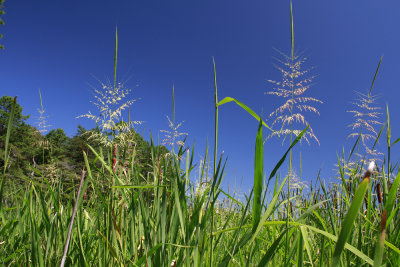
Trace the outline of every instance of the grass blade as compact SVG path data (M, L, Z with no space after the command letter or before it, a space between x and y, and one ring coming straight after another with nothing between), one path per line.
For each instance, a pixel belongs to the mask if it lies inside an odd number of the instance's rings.
M341 254L350 235L356 218L360 209L366 193L369 184L370 176L372 173L375 163L371 162L365 175L363 179L359 185L354 197L351 205L346 215L336 244L331 266L338 266L340 259Z
M308 125L296 138L292 143L284 155L276 165L270 175L268 180L272 179L272 177L274 177L277 171L283 163L285 160L287 155L294 146L295 145L299 142L302 137L309 127Z
M259 267L263 266L267 266L269 262L272 258L275 253L276 253L282 239L285 235L287 231L287 229L286 228L274 242L268 250L261 260L258 265Z
M234 102L239 106L243 108L246 111L252 116L259 121L260 120L260 116L259 116L250 108L241 102L231 97L226 97L220 101L217 105L220 106L222 105L233 101ZM270 130L273 131L271 127L270 127L263 121L262 120L262 124Z
M255 230L260 220L262 204L261 206L261 197L263 186L263 147L262 124L262 119L260 119L259 125L256 138L255 152L255 156L254 179L254 187L253 192L254 190L253 205L253 230Z
M374 76L371 86L369 93L369 95L371 94L376 78L381 64L383 57L382 55L379 62L375 73Z

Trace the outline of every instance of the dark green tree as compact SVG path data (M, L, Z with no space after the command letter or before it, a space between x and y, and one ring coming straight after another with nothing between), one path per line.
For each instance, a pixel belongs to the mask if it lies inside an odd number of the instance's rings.
M40 144L40 140L41 140L39 131L36 128L24 123L23 124L11 130L10 143L11 152L10 156L14 162L12 166L12 170L18 170L18 172L26 175L29 171L29 165L33 165L35 161L35 158L38 159L41 153Z
M49 149L43 149L44 146L48 148L48 142L43 137L38 130L25 122L29 117L29 115L23 115L23 109L18 103L15 108L14 118L9 143L9 148L10 156L9 160L8 173L13 179L9 181L21 182L21 177L22 179L32 174L32 170L29 166L34 166L40 169L40 165L49 161L50 157ZM4 96L0 98L0 150L4 149L5 141L9 118L13 101L13 98L9 96ZM0 152L0 166L4 166L4 154ZM56 130L52 135L53 139L61 139L56 137L58 132ZM58 141L57 144L61 142Z
M19 169L23 167L23 161L28 159L34 155L35 151L33 148L36 142L36 138L35 129L25 123L26 119L30 117L22 115L23 109L18 103L15 108L14 118L13 125L10 137L10 162L13 169ZM9 119L9 115L14 101L12 97L8 96L4 96L0 98L0 149L4 149L6 133ZM0 152L0 165L4 164L3 154Z
M4 9L3 11L4 7L4 2L5 2L4 0L0 0L0 16L5 15L3 14L5 14ZM5 24L3 20L2 21L1 17L0 18L0 25L4 25ZM4 46L0 44L0 49L4 49ZM3 36L2 33L1 35L0 33L0 40Z
M9 96L4 96L0 98L0 136L4 136L6 132L9 119L9 115L14 101L14 98ZM23 125L25 122L29 117L29 115L25 116L21 114L23 109L18 103L16 104L13 124L13 128L17 128Z
M87 146L87 143L98 151L101 147L100 143L94 139L88 139L87 136L88 131L83 126L79 125L76 133L73 137L68 139L65 145L66 146L65 153L68 160L69 164L71 164L78 173L85 165L83 154L82 150L86 152L89 162L92 162L95 158L94 153L93 155Z
M65 133L63 129L59 128L58 129L54 129L47 133L46 138L49 142L50 144L50 149L51 155L54 159L59 160L60 160L66 156L66 154L67 144L69 139L67 135Z

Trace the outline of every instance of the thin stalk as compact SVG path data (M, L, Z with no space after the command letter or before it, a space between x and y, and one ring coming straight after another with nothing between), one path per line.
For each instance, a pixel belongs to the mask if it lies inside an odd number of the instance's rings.
M69 244L73 226L74 219L77 211L79 200L80 195L82 188L84 182L85 172L86 171L82 170L81 178L79 187L75 201L72 217L70 223L66 241L62 258L60 265L60 267L63 267L65 264L65 262L68 250Z
M213 179L217 179L216 175L217 165L217 149L218 129L218 104L217 87L216 70L215 61L213 57L214 80L215 96L215 125L214 132L215 130L214 139L214 166ZM211 234L210 241L210 266L213 266L213 237ZM211 211L211 232L213 232L214 220L214 210ZM212 199L214 199L214 189L212 192ZM214 205L212 205L212 209L214 208Z
M215 118L214 139L214 176L216 171L217 155L217 147L218 129L218 104L217 87L216 70L215 61L213 57L214 78L215 96Z
M289 246L288 225L289 219L290 205L290 185L292 169L292 150L290 150L289 155L289 174L287 188L287 201L288 199L287 207L286 228L286 242L285 261L286 263ZM290 7L291 29L291 62L293 66L294 58L294 30L293 13L292 2L290 2ZM292 74L291 76L291 80L290 84L291 92L291 99L292 99L290 111L292 117L293 116L293 112L294 90L294 79ZM290 144L292 143L293 133L293 122L291 122L290 125Z

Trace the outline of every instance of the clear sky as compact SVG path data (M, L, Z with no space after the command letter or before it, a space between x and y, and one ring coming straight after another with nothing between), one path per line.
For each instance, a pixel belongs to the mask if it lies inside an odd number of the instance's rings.
M0 32L5 36L0 42L6 46L0 53L0 95L16 95L26 114L30 114L29 123L35 125L40 105L38 90L42 91L43 103L52 128L63 128L70 137L75 133L79 123L90 129L93 125L91 121L75 117L96 109L89 104L92 99L91 86L98 86L96 79L103 80L112 79L115 27L119 26L118 75L120 81L130 77L127 85L133 89L131 96L137 100L133 106L131 115L133 119L144 121L146 137L150 129L157 137L159 130L168 128L166 116L172 114L172 84L175 83L177 121L184 121L181 129L189 134L188 144L195 142L195 155L200 157L205 149L206 140L213 141L213 80L212 57L215 57L220 100L226 96L237 98L259 113L268 114L282 103L282 99L263 94L273 88L268 79L280 80L281 75L274 67L275 48L290 54L290 16L289 1L276 0L262 1L214 1L111 1L7 0L5 4L5 25L0 27ZM323 101L318 107L321 116L305 114L321 143L302 144L294 150L295 167L298 163L298 154L302 154L303 180L315 179L321 168L323 178L328 180L333 177L337 153L341 153L343 145L348 152L355 140L345 140L350 131L347 127L353 121L351 114L345 111L353 108L351 103L356 97L355 91L368 92L380 56L384 57L373 91L380 96L377 103L384 108L388 103L391 115L393 140L400 136L399 125L396 120L400 111L399 99L400 95L399 81L400 43L398 12L400 1L344 0L330 1L308 0L293 2L294 15L295 49L305 53L317 76L307 94ZM219 151L229 158L225 182L238 187L243 176L242 190L246 191L252 186L254 149L257 122L233 103L220 107ZM276 138L265 143L265 172L269 173L289 145ZM397 160L399 148L393 147L393 154Z

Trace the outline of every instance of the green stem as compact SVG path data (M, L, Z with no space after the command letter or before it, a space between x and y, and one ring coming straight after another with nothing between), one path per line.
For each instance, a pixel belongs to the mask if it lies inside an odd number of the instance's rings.
M218 129L218 106L217 85L216 72L215 61L213 57L214 78L215 98L215 125L214 132L215 130L214 147L214 166L213 179L216 179L216 168L217 156L217 149ZM213 258L212 260L213 254L213 236L211 236L210 239L210 245L211 243L210 252L210 266L213 266ZM214 220L214 211L212 211L211 222L211 232L213 232ZM212 199L214 199L214 191L213 189L212 195ZM214 209L213 205L212 204L212 209Z

